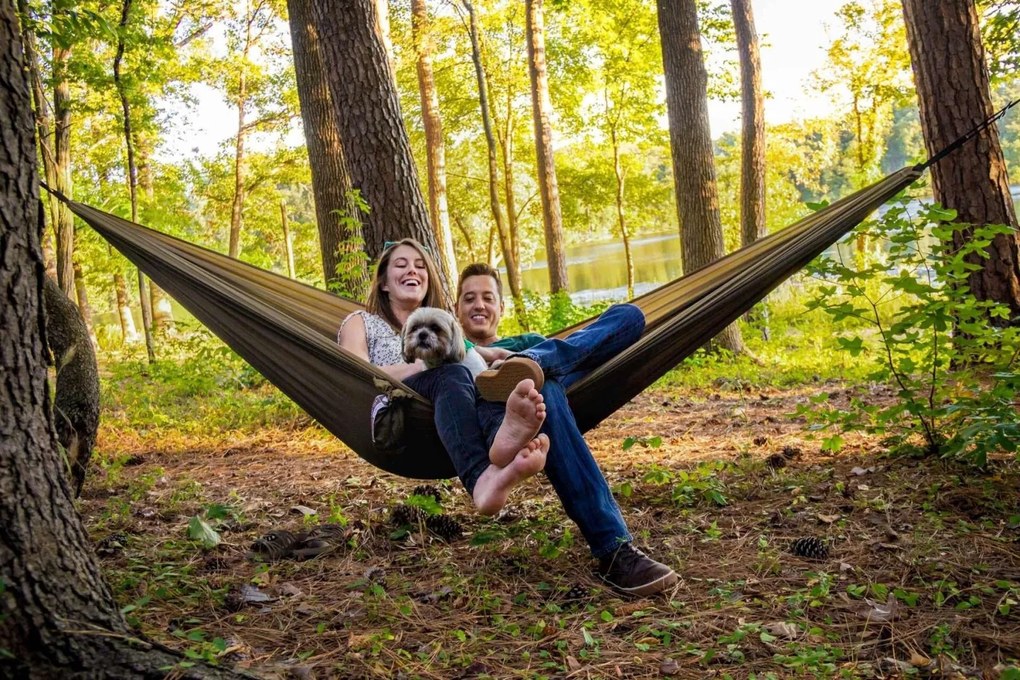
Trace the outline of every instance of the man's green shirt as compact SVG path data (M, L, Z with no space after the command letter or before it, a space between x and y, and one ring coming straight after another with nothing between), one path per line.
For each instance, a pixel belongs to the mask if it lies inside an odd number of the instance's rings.
M489 347L496 347L505 349L513 353L517 353L533 347L546 339L544 336L536 333L526 333L524 334L506 337L496 341L489 345ZM465 339L465 344L469 350L475 344Z

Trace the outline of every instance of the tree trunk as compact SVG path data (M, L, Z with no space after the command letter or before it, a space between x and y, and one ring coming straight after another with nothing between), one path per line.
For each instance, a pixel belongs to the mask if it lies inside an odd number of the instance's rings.
M136 150L136 183L149 206L154 199L154 189L151 159L152 155L151 140L149 136L134 130L133 137ZM159 336L164 336L175 329L172 305L169 296L152 279L147 279L151 314L151 320L153 333Z
M339 124L340 135L352 183L371 209L364 219L365 248L371 260L377 258L386 242L412 236L433 252L438 251L401 114L399 100L382 40L376 30L376 10L373 0L352 0L343 11L336 11L334 4L325 0L312 0L312 13L319 32L325 70ZM445 293L449 293L448 281L439 281Z
M0 163L5 181L0 182L0 333L0 356L5 358L0 377L0 491L0 571L4 586L1 596L5 615L0 618L0 646L5 652L0 664L2 677L41 678L80 676L116 678L165 678L167 666L174 666L184 658L140 639L125 622L90 547L89 539L74 506L57 448L47 387L43 319L43 268L36 223L39 199L30 97L25 77L22 47L12 1L0 1ZM193 677L230 676L229 672L205 666L183 671Z
M625 263L627 278L627 298L632 300L635 296L634 285L634 267L630 244L630 238L625 217L624 204L624 190L625 182L615 125L611 125L610 130L610 138L612 147L614 168L614 174L616 181L616 188L615 199L618 223L624 245Z
M37 138L43 163L44 174L47 185L55 188L58 182L51 128L51 120L48 112L49 103L46 97L40 69L37 43L34 31L29 27L30 9L26 0L18 0L18 9L22 19L22 36L25 56L33 98ZM55 230L59 220L61 203L55 196L50 195L48 202L50 214L50 222ZM56 261L52 261L54 277L56 275ZM45 238L44 247L51 242L49 238ZM47 259L47 267L51 264Z
M545 49L545 33L543 13L543 0L526 0L526 34L536 151L538 180L542 209L550 289L553 293L569 290L568 275L564 246L564 236L553 150L552 128L551 124L552 106L549 94Z
M674 178L681 238L683 270L688 274L725 255L707 107L707 76L704 66L695 0L657 0L658 16L663 58ZM744 350L738 327L731 325L716 338L719 345L736 353Z
M919 0L902 0L926 151L932 156L993 112L989 94L989 80L980 36L977 11L973 0L948 0L936 3ZM1020 255L1016 230L1018 223L1011 196L997 128L993 124L972 140L931 167L933 190L936 201L957 211L959 222L976 225L1003 224L1014 227L1013 233L997 236L987 249L987 259L975 255L968 259L982 268L970 274L968 284L976 299L995 301L1009 306L1013 324L1020 322ZM954 247L959 247L973 235L971 229L954 234Z
M70 48L54 47L53 51L54 101L55 121L54 155L56 178L55 188L69 198L73 197L70 164L70 86L67 76L68 63L70 58ZM56 258L58 282L64 293L70 297L75 296L73 275L74 229L74 218L69 208L60 203L58 207L59 217L55 225L56 241Z
M741 179L740 200L741 245L746 247L766 235L765 190L765 137L764 100L762 87L759 42L755 27L751 0L731 0L731 5L740 65L742 125ZM748 322L764 321L763 305L758 305L744 316ZM763 334L768 335L768 328L763 326Z
M247 74L248 62L252 40L252 29L253 15L247 14L245 18L246 28L241 61L238 76L238 93L236 98L237 112L237 131L235 142L234 192L232 201L228 248L228 257L237 258L240 252L240 240L243 218L243 206L245 198L245 152L247 89Z
M295 263L288 218L285 201L280 201L281 224L284 242L287 272L289 278L295 279Z
M131 310L129 297L127 291L127 286L123 274L119 272L114 272L113 277L114 289L119 320L122 332L122 342L132 344L139 340L139 336L134 322L134 318Z
M521 293L520 272L516 257L510 232L505 221L502 208L499 202L498 191L499 182L496 143L488 100L488 89L481 57L479 29L475 11L469 0L461 0L469 16L469 35L472 47L472 56L479 93L480 107L487 148L490 208L493 216L507 274L507 282L515 305L516 315L519 321L524 318L523 299Z
M123 121L123 130L126 148L126 173L131 209L131 221L136 223L138 218L137 177L137 168L135 163L133 137L131 126L130 104L121 73L121 66L125 50L124 31L128 22L132 0L123 0L117 49L113 65L114 82L121 102ZM151 301L147 293L145 275L138 269L138 287L143 329L148 360L150 364L155 361L154 343L152 333L152 312Z
M322 49L317 28L312 20L310 0L287 0L299 97L311 172L321 256L326 287L359 300L364 294L368 276L368 269L364 254L365 241L362 232L362 215L352 197L351 179L346 164L339 130L338 113L334 107L324 69Z
M79 309L85 309L80 302L78 307L61 291L55 281L47 277L44 286L44 298L46 318L46 340L53 359L56 375L56 386L54 394L54 422L58 440L64 450L75 496L80 495L99 426L100 406L99 378L93 338L84 315L79 313Z
M432 46L425 0L411 0L412 30L417 59L417 73L425 134L430 216L440 248L439 262L445 269L448 280L454 281L458 274L454 251L447 199L446 165L442 123L432 69Z
M86 332L93 348L94 349L98 348L98 342L94 330L90 302L89 304L88 293L84 278L83 270L79 262L75 261L73 266L77 307L76 313L79 314L85 326Z

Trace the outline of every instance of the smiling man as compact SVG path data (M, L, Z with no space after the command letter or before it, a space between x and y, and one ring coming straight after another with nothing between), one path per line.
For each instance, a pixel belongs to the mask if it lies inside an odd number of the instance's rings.
M462 271L458 288L457 315L467 338L479 346L490 350L488 360L521 356L544 374L544 385L541 390L547 410L564 417L547 418L540 431L549 435L552 445L547 458L545 471L567 514L577 525L598 562L597 574L616 590L633 595L648 596L673 587L680 579L671 568L650 558L632 545L632 538L608 485L572 415L566 396L567 387L636 341L644 330L644 316L638 307L628 304L613 305L593 323L563 339L547 339L536 332L500 339L497 330L504 308L499 272L486 264L471 264ZM483 375L513 368L513 357L501 366L478 376L479 392Z

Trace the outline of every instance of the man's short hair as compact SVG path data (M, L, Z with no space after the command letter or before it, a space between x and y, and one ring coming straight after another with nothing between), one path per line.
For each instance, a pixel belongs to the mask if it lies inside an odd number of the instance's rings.
M503 295L501 278L498 270L485 263L474 263L466 266L460 274L457 293L457 300L461 297L464 281L468 278L474 276L487 276L491 277L495 280L498 294L501 300Z

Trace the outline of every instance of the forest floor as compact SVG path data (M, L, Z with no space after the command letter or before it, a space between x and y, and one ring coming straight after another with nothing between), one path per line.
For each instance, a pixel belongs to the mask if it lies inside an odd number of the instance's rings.
M1012 666L1020 656L1020 470L1011 459L978 471L946 462L887 456L879 440L851 435L838 455L824 452L790 413L820 391L844 405L852 392L868 401L888 399L890 395L837 385L780 391L721 384L709 391L649 390L587 436L640 547L682 574L678 587L660 597L623 598L599 583L585 545L542 476L515 493L505 514L491 520L474 515L459 482L439 483L442 513L457 520L463 535L442 539L424 525L395 525L393 512L410 497L418 483L379 473L311 424L249 436L105 430L100 436L101 459L83 493L81 508L111 583L129 618L142 632L195 658L243 668L265 678L397 678L556 677L561 678L1020 677ZM255 539L275 529L306 531L323 522L344 526L335 550L312 559L255 560L248 554ZM793 540L816 536L827 545L829 556L813 560L790 553ZM206 549L188 531L203 529L196 516L223 540Z

